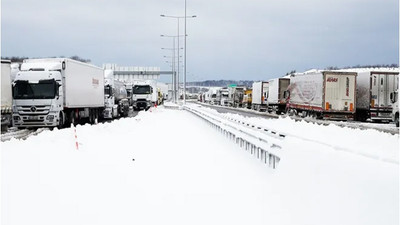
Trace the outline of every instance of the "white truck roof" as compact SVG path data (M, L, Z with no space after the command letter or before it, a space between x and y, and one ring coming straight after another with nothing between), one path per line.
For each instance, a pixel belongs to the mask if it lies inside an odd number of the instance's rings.
M22 64L21 67L21 71L26 71L36 69L42 69L46 71L55 70L61 70L63 65L63 62L68 61L73 61L76 63L80 64L84 64L84 65L101 69L103 68L101 68L91 64L85 63L71 59L67 58L44 58L42 59L25 59Z

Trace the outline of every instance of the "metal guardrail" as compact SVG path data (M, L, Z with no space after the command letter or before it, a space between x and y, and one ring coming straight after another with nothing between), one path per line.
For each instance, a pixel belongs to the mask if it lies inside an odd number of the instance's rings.
M188 106L184 106L184 109L201 118L226 137L234 142L271 168L276 169L281 158L282 150L282 142L286 135L280 133L235 119L226 117L219 114L215 114L201 110Z
M359 156L388 163L399 165L399 159L395 157L394 159L391 155L379 154L379 152L371 152L349 148L348 146L344 146L339 143L326 143L320 140L313 139L305 135L299 135L279 132L272 129L249 123L244 120L234 118L221 114L214 113L214 117L222 118L226 121L234 122L236 125L239 124L243 127L251 128L253 131L257 130L260 138L266 140L271 143L275 141L274 145L278 148L269 148L268 152L273 155L277 157L279 163L281 151L273 151L270 149L280 149L283 145L282 141L287 137L293 138L299 140L297 141L304 142L305 146L311 143L318 144L322 146L322 147L326 147L332 150L345 152ZM203 115L206 110L196 110L199 111L203 111ZM207 112L207 114L212 115L213 113ZM249 132L252 134L255 132ZM268 149L267 147L262 149ZM194 107L191 108L194 110Z

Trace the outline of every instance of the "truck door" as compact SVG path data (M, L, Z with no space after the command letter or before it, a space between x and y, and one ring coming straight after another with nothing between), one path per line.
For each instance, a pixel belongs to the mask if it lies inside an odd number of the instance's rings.
M377 106L380 108L384 108L388 107L389 101L388 97L389 93L388 92L389 87L388 80L389 82L388 75L386 74L377 74L378 87Z
M325 108L330 110L337 111L343 111L347 112L351 111L354 112L355 106L355 82L356 76L352 75L345 75L327 74L325 80L326 84L325 104L326 104Z

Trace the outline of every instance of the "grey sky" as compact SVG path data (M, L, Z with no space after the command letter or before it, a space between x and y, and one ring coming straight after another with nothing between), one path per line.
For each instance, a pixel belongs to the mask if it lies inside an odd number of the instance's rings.
M239 79L264 80L280 76L291 70L303 71L312 68L324 68L328 66L348 66L360 64L384 64L399 63L399 0L302 0L298 1L278 0L188 0L188 15L198 15L193 19L188 19L188 59L188 80L223 79ZM163 56L171 53L160 49L172 47L172 40L168 38L161 38L160 34L177 35L177 19L163 18L159 14L182 16L184 0L114 0L72 0L66 1L44 0L2 0L1 31L1 56L21 56L36 57L77 55L91 59L93 63L100 66L104 63L115 63L122 66L158 66L165 71L170 69Z

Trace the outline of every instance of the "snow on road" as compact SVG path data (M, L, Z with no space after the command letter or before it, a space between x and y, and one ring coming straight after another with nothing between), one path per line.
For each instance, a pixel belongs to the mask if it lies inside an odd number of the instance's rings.
M305 146L299 146L299 139L289 137L285 142L284 153L277 170L270 169L189 112L178 110L168 110L161 107L151 112L140 112L138 116L94 126L88 125L76 127L80 150L76 150L73 129L47 131L26 140L13 140L1 143L1 224L75 224L271 224L399 224L399 183L398 164L390 163L335 150L317 143L309 143ZM398 137L381 135L377 142L395 141L398 146ZM371 137L360 130L357 137L361 143ZM349 138L347 133L336 133L336 139ZM320 129L317 125L309 128L304 125L303 129Z

